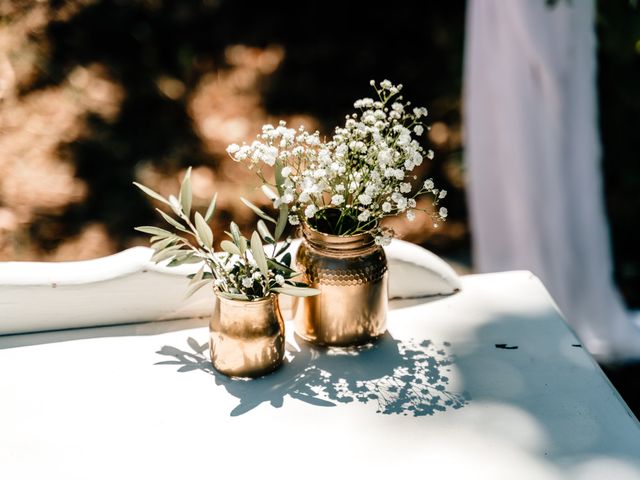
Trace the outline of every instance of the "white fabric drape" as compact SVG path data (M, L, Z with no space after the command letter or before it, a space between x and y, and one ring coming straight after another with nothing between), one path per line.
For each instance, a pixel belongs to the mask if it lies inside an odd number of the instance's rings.
M599 140L597 126L594 0L560 1L551 7L543 0L470 0L468 5L465 62L465 112L466 156L475 268L481 272L529 268L542 279L570 323L591 352L605 360L640 357L640 333L632 323L612 280L612 264L602 192Z

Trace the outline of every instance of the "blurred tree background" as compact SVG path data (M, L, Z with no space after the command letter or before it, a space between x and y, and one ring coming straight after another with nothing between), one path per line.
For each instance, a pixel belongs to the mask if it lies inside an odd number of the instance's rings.
M247 230L255 218L237 199L242 194L265 204L255 189L259 181L229 159L224 150L228 143L250 141L263 123L284 119L295 128L299 123L328 135L352 108L353 100L369 94L369 79L387 79L404 84L407 99L429 108L431 125L428 140L437 158L424 164L419 176L432 177L450 192L445 202L451 215L445 225L435 230L426 217L412 223L403 221L392 224L403 237L463 263L469 263L470 240L464 194L461 122L461 101L465 1L431 2L397 1L390 5L330 0L319 2L273 3L242 0L40 0L6 0L0 7L0 260L64 260L97 257L146 241L132 230L135 225L158 223L152 204L130 185L135 179L167 195L176 191L178 178L187 166L193 164L195 204L204 207L215 190L220 194L220 211L214 226L219 231L232 217ZM637 118L640 111L640 22L634 3L599 1L598 8L601 115L607 200L611 216L617 277L630 302L640 302L640 262L638 225L640 172Z

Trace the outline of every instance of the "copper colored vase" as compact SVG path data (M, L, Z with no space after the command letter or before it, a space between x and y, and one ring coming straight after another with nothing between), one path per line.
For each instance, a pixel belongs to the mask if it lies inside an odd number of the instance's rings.
M387 286L387 262L383 249L374 243L374 238L368 233L346 236L328 235L305 225L303 229L303 239L297 253L297 267L303 274L303 281L321 291L320 295L295 299L294 304L295 332L304 339L321 345L342 347L363 345L374 341L386 332L386 319L388 299Z
M258 377L272 372L282 364L285 350L284 324L276 295L253 301L230 300L216 295L215 310L210 322L210 352L213 365L220 372L226 375L236 377Z

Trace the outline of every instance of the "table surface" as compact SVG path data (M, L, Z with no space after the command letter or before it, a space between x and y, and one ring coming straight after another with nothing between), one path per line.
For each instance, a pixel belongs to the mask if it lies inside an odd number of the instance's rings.
M183 320L6 336L0 337L0 478L13 479L212 478L217 474L232 474L239 478L299 477L303 478L392 477L403 478L578 478L640 478L640 424L559 315L555 305L538 279L526 271L462 277L462 292L445 298L395 301L389 306L389 332L375 347L360 351L320 350L294 337L289 322L287 363L274 374L254 381L231 380L212 370L206 347L208 331L204 320Z

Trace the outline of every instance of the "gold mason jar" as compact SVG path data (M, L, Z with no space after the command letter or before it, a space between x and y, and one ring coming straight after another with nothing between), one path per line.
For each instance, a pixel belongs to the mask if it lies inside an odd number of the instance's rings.
M386 332L386 317L388 300L387 283L387 263L383 248L375 244L373 236L368 233L346 236L325 234L307 225L302 225L303 239L297 253L297 266L308 285L321 291L320 295L294 299L295 332L306 340L326 346L356 346L373 342Z
M253 301L230 300L217 295L214 313L210 321L210 352L213 365L220 372L226 375L236 377L258 377L272 372L282 364L285 351L284 323L280 310L277 295L273 294L268 297Z

